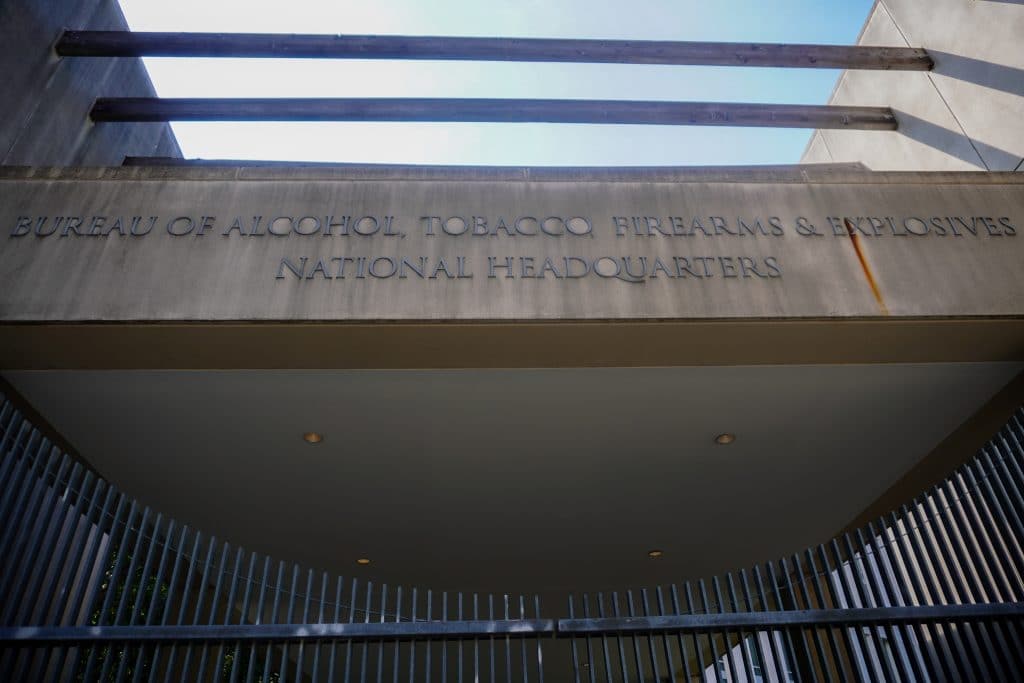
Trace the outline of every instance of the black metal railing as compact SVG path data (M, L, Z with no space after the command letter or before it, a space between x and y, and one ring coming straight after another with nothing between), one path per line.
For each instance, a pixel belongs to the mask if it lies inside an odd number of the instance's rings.
M0 398L0 674L3 680L142 681L545 681L802 681L1018 680L1024 666L1024 416L1021 410L976 457L911 503L861 528L803 552L711 579L668 586L572 596L561 619L544 614L537 597L421 590L343 578L248 551L194 530L139 504L59 449L9 401Z

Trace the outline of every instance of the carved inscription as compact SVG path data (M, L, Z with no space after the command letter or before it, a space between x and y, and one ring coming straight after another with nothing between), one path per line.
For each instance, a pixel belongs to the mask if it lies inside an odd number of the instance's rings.
M780 257L770 254L771 248L744 253L744 245L753 240L817 239L926 239L969 240L1015 238L1018 223L1009 216L942 215L938 216L790 216L765 214L747 216L683 215L553 215L540 211L519 215L435 215L401 216L385 211L365 214L319 211L302 214L221 216L187 213L172 215L64 213L14 216L7 233L9 239L50 242L83 239L150 239L161 233L174 240L193 240L198 248L214 239L280 239L285 251L267 275L275 280L308 282L394 280L574 280L588 278L637 284L650 280L700 280L729 279L766 283L783 277L785 270ZM399 244L410 234L432 243L445 242L434 254L403 253L400 247L381 254L345 253L355 239ZM610 237L621 247L620 253L580 254L579 245L596 237ZM486 240L489 255L459 253L466 240ZM643 255L628 252L639 244L658 253ZM333 241L325 254L324 239Z

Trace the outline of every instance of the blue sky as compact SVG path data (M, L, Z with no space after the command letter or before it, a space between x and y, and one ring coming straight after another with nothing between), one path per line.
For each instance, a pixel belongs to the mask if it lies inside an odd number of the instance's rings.
M625 3L600 0L381 0L368 2L311 0L120 0L132 30L540 37L852 44L874 0L634 0ZM343 60L182 59L150 58L145 61L160 97L478 97L825 103L837 77L836 71L642 65L363 61ZM173 123L183 153L190 158L274 159L374 163L536 165L682 165L796 163L811 131L696 127L544 124L278 123Z

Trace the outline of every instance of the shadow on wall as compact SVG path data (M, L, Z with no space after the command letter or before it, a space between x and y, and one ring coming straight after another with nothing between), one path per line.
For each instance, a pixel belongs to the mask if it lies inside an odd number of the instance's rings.
M1013 169L1021 162L1020 156L974 139L969 139L960 131L954 131L899 110L894 110L899 125L898 133L957 158L981 170L992 168Z
M930 49L927 51L934 61L933 73L939 74L1016 95L1024 95L1024 69L994 63ZM1016 4L1024 4L1024 0L1012 0ZM1011 0L988 0L993 1L1007 2Z

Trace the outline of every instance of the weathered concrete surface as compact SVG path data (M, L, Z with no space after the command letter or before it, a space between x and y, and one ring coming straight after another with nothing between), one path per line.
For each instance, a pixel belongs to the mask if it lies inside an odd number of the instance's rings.
M118 165L125 156L155 154L180 157L181 153L167 124L95 124L88 118L92 104L97 96L155 96L154 91L141 61L137 59L105 59L59 58L54 54L53 45L65 27L102 30L126 30L127 26L115 0L88 0L73 3L62 0L5 0L0 6L0 94L4 104L0 109L0 163L43 165Z
M926 48L936 64L932 72L847 71L840 78L830 104L892 106L899 123L898 133L870 133L863 131L816 131L802 159L806 162L862 161L875 170L1021 170L1024 157L1024 53L1020 43L1024 30L1024 6L1017 2L986 2L971 0L878 0L857 43L865 45L910 46Z
M571 174L571 183L552 172L533 180L501 179L500 169L476 181L420 173L418 181L398 173L361 174L355 169L301 169L136 168L119 170L7 171L0 182L0 319L7 321L409 321L934 317L1024 316L1024 178L1016 174L886 174L797 171L766 173L679 174L675 182L644 182L642 173ZM509 226L520 216L582 218L574 223L584 235L471 235L427 234L425 216L484 217L492 230L502 217ZM266 235L271 217L305 217L305 231L330 216L376 216L378 230L370 236ZM426 272L388 276L404 257ZM126 233L133 216L138 216L139 237L110 230L119 216ZM77 235L54 221L70 215L83 221ZM264 216L260 235L246 235L254 216ZM490 276L489 257L502 266L512 258L512 271L497 267ZM801 220L821 235L801 235ZM538 232L537 224L526 220L523 231ZM288 219L276 224L278 233L288 231ZM204 216L210 227L198 236ZM660 221L653 230L644 217ZM393 216L388 237L385 216ZM245 227L230 229L237 217Z

